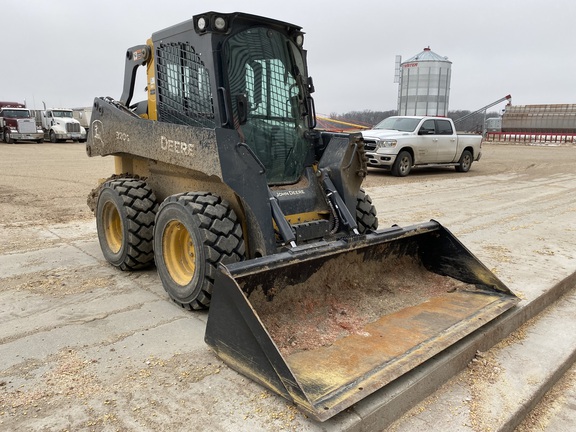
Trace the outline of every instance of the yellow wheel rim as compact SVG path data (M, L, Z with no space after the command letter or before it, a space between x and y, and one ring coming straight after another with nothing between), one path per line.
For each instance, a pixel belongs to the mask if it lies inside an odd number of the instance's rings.
M165 227L162 240L162 244L164 260L167 270L174 281L178 284L184 286L190 283L193 277L195 270L195 259L196 257L194 243L190 234L184 225L180 221L172 220Z
M123 230L121 218L117 208L112 202L106 202L103 208L102 218L103 220L104 230L107 244L111 251L115 254L119 252L122 246L123 236Z

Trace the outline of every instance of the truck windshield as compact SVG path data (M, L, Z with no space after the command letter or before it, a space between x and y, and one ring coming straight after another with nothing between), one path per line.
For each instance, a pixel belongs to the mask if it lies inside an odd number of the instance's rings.
M53 110L53 115L54 117L69 118L73 118L72 111Z
M388 117L376 125L374 128L375 129L394 130L408 132L414 132L421 119L419 118L410 118L392 117Z
M302 111L304 96L300 75L304 70L304 63L299 51L291 41L279 32L264 28L251 28L230 37L224 45L224 50L233 109L234 121L240 135L264 165L269 184L289 184L298 181L303 171L309 147L304 137L305 125Z
M30 118L30 112L27 110L16 110L6 109L8 110L3 110L0 115L3 117L8 118Z

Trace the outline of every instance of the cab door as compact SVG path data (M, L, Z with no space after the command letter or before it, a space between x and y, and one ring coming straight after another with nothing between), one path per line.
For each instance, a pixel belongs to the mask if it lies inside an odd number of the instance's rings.
M456 156L457 146L457 137L453 129L452 124L449 120L439 119L435 119L437 146L437 156L436 163L443 163L452 162Z
M438 149L437 147L438 143L437 141L435 120L431 119L427 119L421 125L417 133L415 155L415 164L428 164L436 162Z
M49 130L54 123L53 118L52 111L45 111L42 116L43 121L43 125L44 129Z

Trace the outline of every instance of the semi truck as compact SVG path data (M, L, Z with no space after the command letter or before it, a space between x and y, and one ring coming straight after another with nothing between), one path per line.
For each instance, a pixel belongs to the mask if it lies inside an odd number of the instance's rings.
M54 108L52 109L46 109L35 112L37 124L42 127L44 139L53 143L62 142L69 140L84 142L86 141L86 131L81 125L79 121L74 118L72 109Z
M43 142L43 130L37 126L31 111L23 104L16 102L0 102L0 139L7 143L14 143L18 141L35 141L39 143Z

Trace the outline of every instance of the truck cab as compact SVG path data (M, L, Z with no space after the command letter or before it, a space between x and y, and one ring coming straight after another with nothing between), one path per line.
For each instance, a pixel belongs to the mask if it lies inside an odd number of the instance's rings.
M22 140L35 141L39 143L43 141L43 134L42 129L38 128L30 110L26 108L24 104L12 102L0 102L0 139L7 143L14 143Z
M40 111L37 117L38 122L41 123L44 134L44 139L48 140L53 143L69 140L84 142L86 141L86 130L81 126L79 121L73 117L73 110L69 109L52 109L48 110Z

